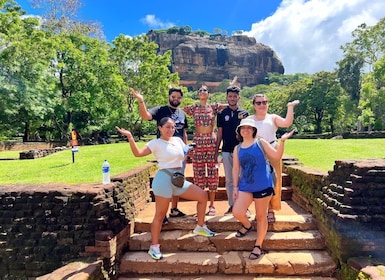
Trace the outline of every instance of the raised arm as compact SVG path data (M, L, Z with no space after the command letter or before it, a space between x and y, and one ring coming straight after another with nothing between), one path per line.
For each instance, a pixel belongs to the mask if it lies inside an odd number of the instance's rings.
M282 116L275 115L275 123L277 127L280 127L285 128L290 126L293 124L294 116L294 107L301 101L297 100L295 100L293 101L288 103L287 106L287 113L285 118L280 117Z
M147 120L152 120L152 116L148 111L146 108L146 105L145 105L143 96L138 92L136 91L132 88L130 88L130 91L133 96L138 100L139 104L139 112L142 119Z
M131 132L125 129L117 127L115 127L119 133L126 136L129 142L130 146L131 149L135 157L143 157L148 155L151 154L151 150L146 146L142 148L139 149L135 141Z
M229 82L229 86L235 86L236 85L237 79L239 77L235 76L234 76L233 80Z

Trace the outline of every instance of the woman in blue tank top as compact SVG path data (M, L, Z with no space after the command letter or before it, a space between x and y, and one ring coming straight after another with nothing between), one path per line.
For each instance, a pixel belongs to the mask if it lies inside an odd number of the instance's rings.
M242 223L242 228L237 231L236 236L240 238L245 236L252 229L252 225L246 214L247 209L253 201L255 205L257 238L253 249L250 254L249 259L257 259L263 254L267 252L262 249L262 244L267 232L268 227L267 214L270 200L274 192L274 185L270 170L270 166L265 159L265 155L270 162L281 158L284 150L284 141L291 137L294 131L284 134L281 138L280 144L276 151L267 141L261 138L256 139L257 129L254 119L243 119L235 131L240 137L241 143L233 150L233 181L234 185L233 200L235 201L232 214Z

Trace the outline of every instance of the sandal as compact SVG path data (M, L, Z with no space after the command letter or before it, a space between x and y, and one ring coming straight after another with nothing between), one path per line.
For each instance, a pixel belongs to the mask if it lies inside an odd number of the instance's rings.
M272 224L276 221L275 216L275 215L274 211L269 211L267 215L268 224Z
M268 252L262 249L259 245L255 245L253 248L252 252L250 253L249 258L251 260L255 260L259 258L260 256L265 254L268 253ZM258 248L260 252L259 254L254 252L255 247L256 248Z
M241 238L247 235L252 229L252 225L251 224L249 228L246 228L242 223L242 227L241 229L247 230L244 232L240 231L242 230L237 230L235 237L240 238Z

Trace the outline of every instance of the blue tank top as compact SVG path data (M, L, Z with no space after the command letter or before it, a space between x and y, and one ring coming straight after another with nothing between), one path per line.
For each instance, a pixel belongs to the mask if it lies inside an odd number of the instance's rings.
M241 174L239 184L239 190L247 192L258 192L273 186L273 181L269 169L269 167L266 162L263 152L260 148L257 143L255 143L247 148L239 147L238 154L239 161L241 170Z

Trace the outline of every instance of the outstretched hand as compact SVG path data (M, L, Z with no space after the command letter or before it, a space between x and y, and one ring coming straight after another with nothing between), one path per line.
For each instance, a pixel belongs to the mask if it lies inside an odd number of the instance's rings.
M235 76L232 81L229 82L229 86L235 86L236 82L237 82L237 78L239 77Z
M294 134L295 130L290 130L292 131L288 132L281 136L281 142L282 142L288 139Z
M115 128L116 128L118 132L125 136L129 138L133 138L133 136L131 132L123 128L120 128L116 126Z
M286 105L289 106L293 106L293 107L299 104L301 102L299 100L295 100L290 102Z
M142 94L141 94L137 91L136 91L132 88L130 88L130 91L133 96L140 102L143 102L143 98Z

